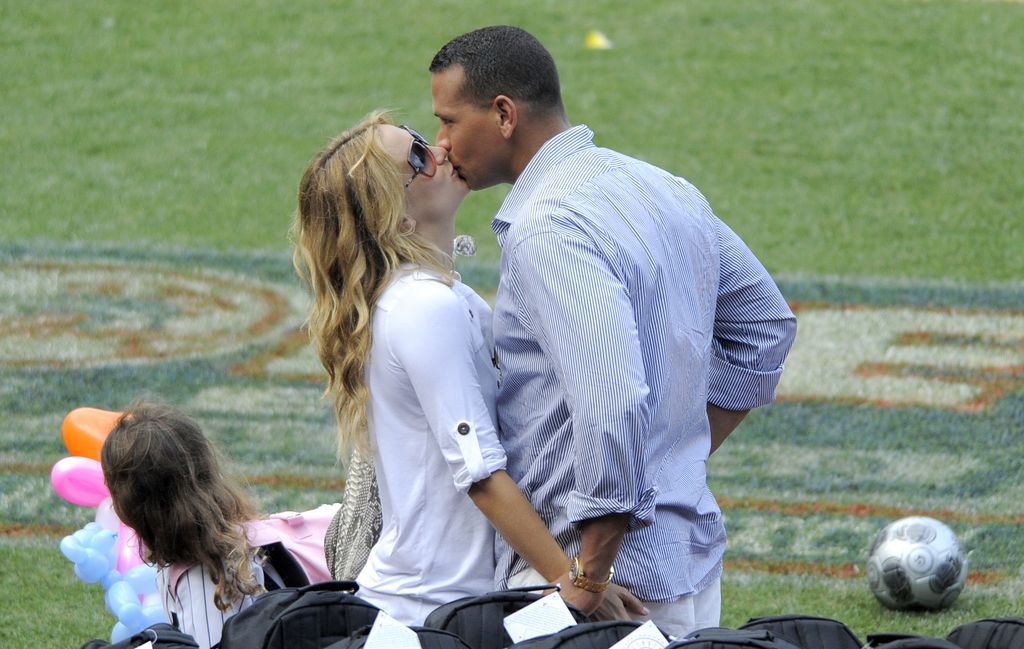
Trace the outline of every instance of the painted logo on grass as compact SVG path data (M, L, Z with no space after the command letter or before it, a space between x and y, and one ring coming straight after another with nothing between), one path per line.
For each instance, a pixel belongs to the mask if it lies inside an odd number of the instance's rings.
M799 322L799 334L787 361L778 395L784 399L823 399L891 406L926 406L971 411L982 410L1000 397L1024 384L1024 314L1002 311L925 308L848 306L795 308Z
M874 286L807 281L790 286L801 326L778 392L783 403L750 420L708 463L712 486L727 514L731 566L773 573L856 577L874 534L891 518L926 512L950 524L974 552L971 583L1002 584L1017 578L1024 489L1019 480L1022 446L1014 418L1024 378L1024 298L1014 286L1000 292L926 285ZM335 463L333 413L321 396L325 375L299 326L307 307L301 285L276 280L288 267L288 258L250 260L259 274L216 270L246 267L237 258L196 260L165 252L146 258L31 256L17 250L0 262L0 397L6 403L0 443L8 452L0 461L0 535L23 529L38 535L48 525L78 526L80 512L59 502L47 484L52 458L64 451L55 427L69 404L117 408L132 395L110 394L131 381L119 378L122 364L148 364L129 374L147 385L151 364L183 358L216 357L226 362L198 371L191 363L168 363L156 384L166 398L195 416L247 477L267 511L308 508L338 498L340 473ZM59 381L60 373L36 372L39 367L71 368L96 366L99 383ZM53 408L43 413L32 399L41 386Z
M159 361L232 352L248 344L279 336L286 322L299 320L282 288L226 273L114 262L72 262L40 260L0 263L0 365L23 367L61 367Z

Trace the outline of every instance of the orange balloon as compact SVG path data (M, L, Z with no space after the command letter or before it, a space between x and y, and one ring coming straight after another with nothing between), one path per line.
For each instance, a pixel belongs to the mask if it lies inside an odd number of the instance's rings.
M62 427L63 438L66 446L73 456L90 458L99 461L101 447L107 436L114 427L122 413L87 407L81 407L73 410L66 415Z

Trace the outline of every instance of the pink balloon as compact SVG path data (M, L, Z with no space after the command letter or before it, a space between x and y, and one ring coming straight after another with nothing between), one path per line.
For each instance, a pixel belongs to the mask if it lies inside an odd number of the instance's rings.
M117 535L117 540L115 545L116 563L116 569L123 577L134 567L143 564L142 553L142 545L134 530L121 522Z
M97 507L110 495L104 483L100 462L90 458L76 456L64 458L55 463L51 472L51 483L57 494L67 501L80 506Z

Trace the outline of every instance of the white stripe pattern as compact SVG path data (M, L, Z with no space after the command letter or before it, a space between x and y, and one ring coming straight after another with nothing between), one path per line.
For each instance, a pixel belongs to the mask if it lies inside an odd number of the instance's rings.
M498 399L500 433L509 457L508 469L571 557L580 549L575 523L613 513L630 513L632 523L615 564L616 579L645 601L665 601L698 592L719 577L726 539L721 513L706 483L705 464L711 444L706 402L739 411L770 403L795 334L795 318L768 273L738 236L714 215L704 197L691 184L651 165L593 145L593 133L582 124L551 138L534 157L510 191L492 225L502 249L501 274L494 318L495 339L502 376ZM527 565L499 540L498 584Z
M168 618L179 630L192 636L196 641L200 649L208 649L220 642L224 624L231 617L252 604L255 600L255 596L245 595L226 611L220 611L214 603L215 585L209 573L204 566L198 564L192 566L179 577L177 584L168 584L173 569L169 566L160 567L157 572L157 592L161 593L163 608ZM254 560L252 567L258 581L263 582L263 570L260 564Z

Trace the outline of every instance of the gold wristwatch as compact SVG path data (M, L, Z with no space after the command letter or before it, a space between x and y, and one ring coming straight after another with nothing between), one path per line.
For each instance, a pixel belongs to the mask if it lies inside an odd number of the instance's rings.
M606 580L602 582L597 582L590 579L586 576L579 560L579 556L575 556L572 561L569 573L570 579L574 586L593 593L601 593L608 589L614 574L614 569L610 566L608 576Z

